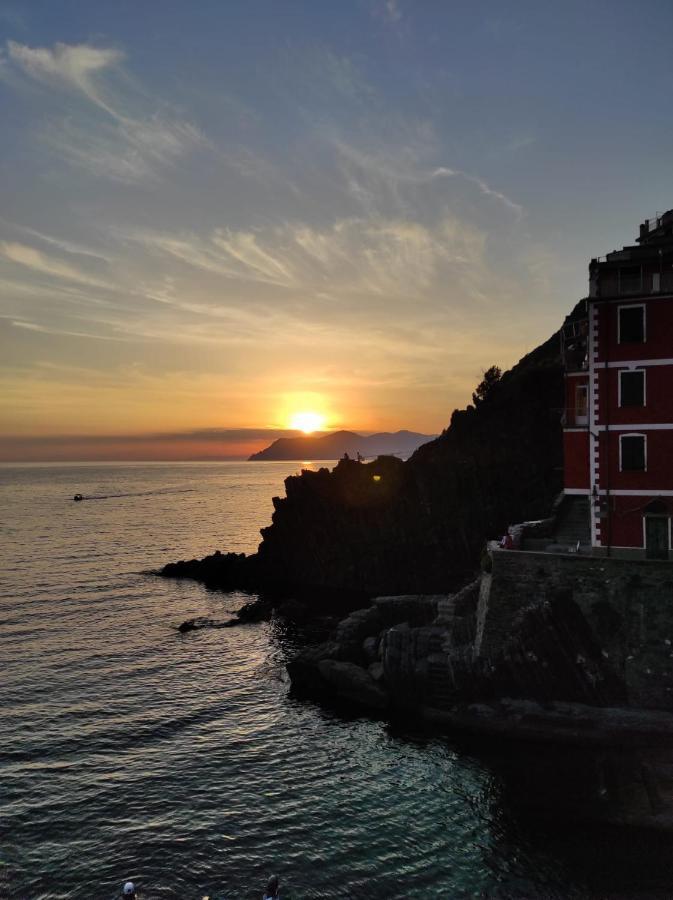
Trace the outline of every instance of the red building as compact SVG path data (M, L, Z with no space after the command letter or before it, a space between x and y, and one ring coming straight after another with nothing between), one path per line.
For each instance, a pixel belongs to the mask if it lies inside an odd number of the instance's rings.
M590 262L590 294L566 321L562 330L562 349L565 366L566 408L564 427L565 495L588 517L590 541L593 552L661 559L671 558L671 517L673 513L673 210L642 223L637 243Z

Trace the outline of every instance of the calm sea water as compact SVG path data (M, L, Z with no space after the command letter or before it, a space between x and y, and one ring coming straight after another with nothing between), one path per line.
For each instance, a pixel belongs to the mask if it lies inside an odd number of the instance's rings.
M167 561L201 555L214 549L252 551L271 514L271 496L283 492L282 480L299 466L285 463L0 467L0 678L0 896L10 898L114 898L127 877L138 882L142 898L259 898L269 873L279 874L287 898L395 898L672 896L673 882L660 838L544 824L515 815L504 801L496 765L440 736L328 710L291 698L283 661L301 639L278 622L179 635L174 627L196 614L224 619L244 601L241 595L210 592L198 584L158 579L147 571ZM95 499L72 503L75 492Z

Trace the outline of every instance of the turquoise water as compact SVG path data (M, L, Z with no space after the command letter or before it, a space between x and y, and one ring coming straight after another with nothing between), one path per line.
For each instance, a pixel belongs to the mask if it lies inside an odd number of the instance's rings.
M0 696L0 898L114 898L127 877L137 881L143 898L259 898L269 873L279 874L287 898L397 898L670 896L673 882L657 838L585 831L523 819L505 804L497 766L442 736L326 709L292 698L283 662L303 638L278 622L179 635L174 626L195 615L226 618L245 598L209 591L197 584L158 579L147 571L170 560L200 555L214 549L252 551L272 513L271 498L299 465L289 463L0 467L0 535L1 539L0 634L2 689ZM73 504L77 492L93 499Z

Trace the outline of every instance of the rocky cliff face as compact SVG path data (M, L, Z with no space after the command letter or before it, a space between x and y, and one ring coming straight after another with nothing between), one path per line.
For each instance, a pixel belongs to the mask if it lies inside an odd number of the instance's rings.
M406 463L384 457L368 465L342 460L334 471L306 472L286 480L286 498L274 498L273 524L264 530L258 556L262 567L287 583L378 593L429 593L447 590L476 566L485 538L502 533L509 522L546 516L562 484L562 446L560 420L563 390L557 335L553 337L506 373L479 407L454 412L450 425L441 436L420 448Z
M565 593L524 603L509 619L498 640L491 639L488 654L477 653L480 614L488 572L455 594L376 597L368 608L354 611L339 623L328 641L305 649L287 664L294 691L317 699L357 706L378 715L413 714L449 730L484 737L483 747L496 746L503 739L515 741L504 778L521 804L562 814L623 824L673 829L673 783L670 763L673 746L673 710L670 699L663 691L643 697L627 671L611 658L613 633ZM669 647L659 635L658 669L667 664ZM527 555L509 551L513 566ZM506 580L499 591L511 590ZM646 663L653 666L651 650Z
M349 592L367 595L402 593L435 593L452 589L475 569L486 538L502 534L508 523L547 515L562 483L562 437L560 418L564 392L557 334L510 369L475 407L453 413L449 427L438 438L420 447L407 462L388 456L366 464L344 459L332 470L306 471L285 481L286 497L274 499L273 523L262 531L263 540L256 555L244 558L220 553L198 560L170 564L161 572L167 576L196 578L226 589L270 590L277 589Z

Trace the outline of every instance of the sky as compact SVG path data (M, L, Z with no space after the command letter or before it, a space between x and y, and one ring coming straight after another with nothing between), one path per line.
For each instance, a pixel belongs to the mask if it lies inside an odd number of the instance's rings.
M297 413L316 413L324 429L441 431L454 408L466 406L484 368L510 366L550 335L586 290L588 260L634 240L641 220L673 205L673 4L657 0L596 2L387 0L248 0L38 1L0 2L0 460L230 456L249 453L291 428Z

